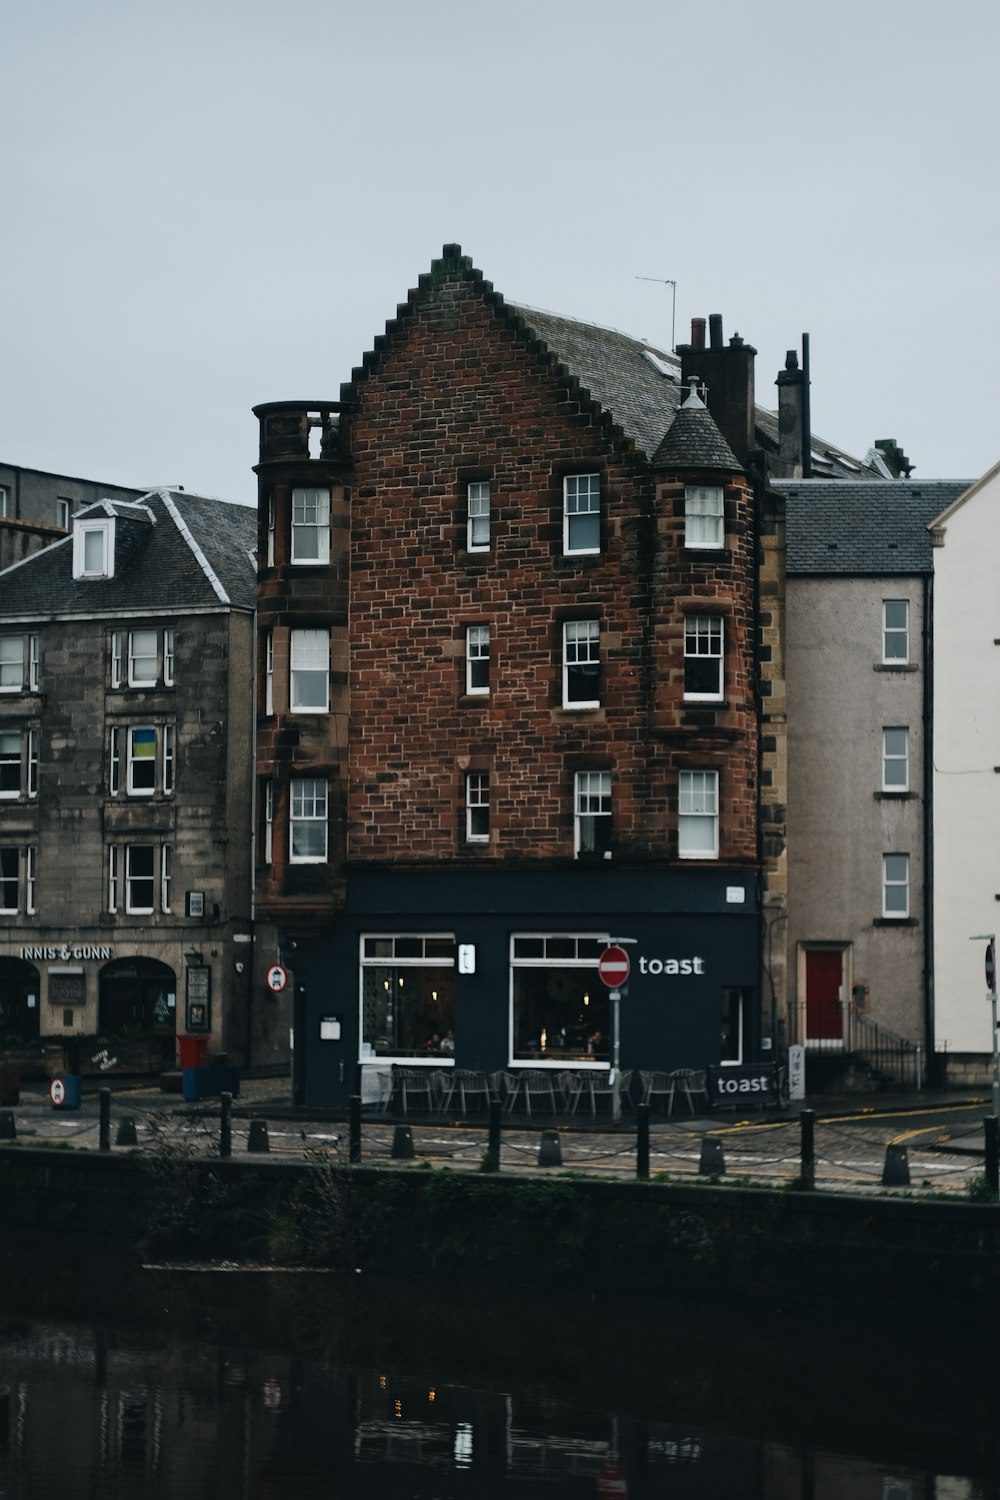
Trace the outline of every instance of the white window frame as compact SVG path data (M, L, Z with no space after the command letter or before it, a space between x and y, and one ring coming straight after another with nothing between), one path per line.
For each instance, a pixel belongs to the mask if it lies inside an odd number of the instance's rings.
M274 566L275 558L275 539L276 521L275 500L273 495L268 499L267 520L266 555L266 564L269 568Z
M590 933L519 932L511 934L509 962L508 1045L509 1067L544 1070L571 1067L575 1071L600 1070L607 1071L611 1053L609 1032L610 1010L608 991L598 976L597 969L600 953L610 940L606 935ZM574 1057L570 1063L562 1056L527 1055L515 1053L515 1033L516 975L518 970L538 969L588 971L593 974L593 984L586 983L585 995L589 993L595 1013L601 1011L605 1017L606 1056ZM573 948L571 955L564 952L571 943Z
M289 784L289 822L288 855L290 863L303 863L320 864L328 862L329 837L328 819L329 815L328 782L322 778L292 778ZM303 854L295 852L296 832L297 825L309 830L317 825L322 827L322 854Z
M472 552L488 552L491 548L491 486L489 481L472 481L467 484L467 551Z
M155 901L157 870L156 851L155 844L126 844L125 849L125 909L127 914L142 915L152 915L155 909ZM136 874L133 869L133 863L140 850L150 852L150 869L148 874ZM133 899L133 887L140 882L149 886L150 904L146 905L137 904Z
M121 784L121 738L123 731L121 726L111 725L109 732L109 774L108 779L109 793L113 796L119 795Z
M25 874L25 911L27 915L36 915L37 859L38 847L30 844L26 847Z
M0 764L9 768L14 767L16 771L16 783L11 790L0 787L0 799L13 801L21 797L23 785L23 739L20 730L6 729L0 723L0 742L10 741L15 748L13 755L9 746L4 746L0 751Z
M19 910L20 854L18 848L9 846L0 847L0 914L9 915L17 914ZM9 890L13 890L13 905L7 904L5 897ZM12 865L14 874L9 873Z
M906 726L885 726L882 735L882 791L889 793L903 793L909 791L909 732ZM902 780L891 779L892 770L901 768Z
M910 909L910 853L884 853L882 857L882 917L891 920L908 920ZM893 898L890 893L902 891L903 905L901 909L891 904Z
M8 486L0 486L0 518L7 519L14 519L12 504L11 491Z
M159 652L159 632L154 626L136 630L129 630L128 635L128 686L133 687L155 687L158 682ZM146 661L152 660L152 677L140 677L137 673L137 663ZM137 651L137 641L143 637L151 637L153 644L152 654L147 650Z
M678 858L683 859L717 859L719 855L719 772L714 770L692 770L680 771L678 781ZM702 837L690 839L697 829L702 834L709 825L711 830L711 843L707 846Z
M108 911L114 913L118 911L120 898L119 879L119 870L120 866L118 845L110 845L108 849Z
M897 666L908 665L910 656L909 599L883 599L882 606L882 661L884 665ZM890 611L898 606L902 608L903 624L890 624ZM891 645L898 643L900 639L903 647L902 654L890 650Z
M579 858L582 854L605 857L610 857L612 829L612 780L610 770L575 772L574 779L574 857ZM585 848L583 836L585 824L594 823L592 845Z
M0 693L18 693L23 690L25 678L25 648L24 637L19 635L0 636Z
M176 760L175 753L175 732L174 725L162 725L161 731L162 779L161 784L164 795L170 796L174 794L175 786Z
M38 634L29 634L28 639L28 689L32 692L37 692L39 688L40 674L40 644Z
M64 497L56 497L56 523L61 529L69 530L72 514L72 504L70 500Z
M96 579L113 577L115 560L115 525L113 517L106 517L99 519L76 520L73 535L73 577L77 579ZM98 537L100 557L96 561L90 554L90 542L93 537Z
M565 475L563 482L563 550L565 555L595 555L601 552L600 534L601 526L601 475L596 472ZM580 545L580 533L591 531L590 518L597 516L597 544Z
M167 913L171 912L172 888L172 849L171 845L163 844L160 850L160 908L162 912Z
M724 492L722 486L686 485L685 490L685 547L692 550L721 550L725 544Z
M328 563L330 555L330 491L319 488L296 487L292 490L290 563L300 566L320 566Z
M733 1056L720 1056L720 1066L725 1067L742 1065L744 1057L745 1018L747 1007L746 991L741 988L725 987L722 992L724 1000L728 997L728 1002L731 1008L730 1012L734 1025Z
M488 844L490 840L490 792L488 771L468 771L465 778L466 843Z
M35 728L29 728L27 738L27 794L29 798L36 798L38 794L39 760L39 730Z
M274 796L274 779L267 779L264 783L264 822L263 863L270 866L273 861Z
M157 775L159 751L159 737L157 727L145 724L128 727L126 733L126 745L127 765L126 788L128 795L134 797L151 797L157 792ZM136 754L136 741L139 736L143 736L142 745L148 745L150 735L152 747L151 753ZM136 785L136 770L137 766L141 768L144 775L149 777L149 785Z
M366 971L377 969L392 971L384 982L387 990L394 979L403 993L408 970L436 970L444 974L454 975L456 968L456 945L454 933L435 932L419 933L370 933L361 933L359 948L359 1037L362 1062L374 1062L377 1056L379 1066L387 1066L396 1061L412 1065L428 1064L440 1069L454 1066L454 1054L426 1051L422 1041L416 1051L405 1051L400 1047L376 1054L366 1024ZM453 980L449 980L452 1006L454 1002Z
M562 705L564 709L577 710L600 708L600 622L595 619L567 621L563 622L563 640ZM597 685L597 695L587 698L570 698L570 686L573 672L578 669L596 667L593 677Z
M111 687L120 688L124 682L124 669L126 632L119 630L111 631L111 652L110 657Z
M471 695L488 695L490 691L490 625L478 624L466 627L466 694Z
M274 633L272 629L264 634L264 712L266 716L272 716L274 712Z
M175 675L175 629L171 627L165 627L163 633L163 682L165 686L173 686Z
M722 616L694 614L685 616L684 623L685 688L684 697L687 701L720 702L724 696L724 625ZM709 661L716 662L716 687L708 692L689 691L687 685L688 662L702 664Z
M289 708L291 713L315 714L329 712L329 700L330 638L328 629L291 629L290 634L289 657ZM303 703L298 689L314 679L318 679L321 672L323 683L323 703Z

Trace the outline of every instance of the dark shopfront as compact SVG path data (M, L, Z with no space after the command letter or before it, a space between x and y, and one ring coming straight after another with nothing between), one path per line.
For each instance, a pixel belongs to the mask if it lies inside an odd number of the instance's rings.
M621 1005L621 1061L623 1068L666 1070L755 1061L760 1056L759 915L753 872L703 868L662 872L577 866L565 872L367 873L351 876L347 911L321 936L286 953L294 972L294 1096L309 1107L345 1107L352 1092L375 1098L378 1073L391 1067L452 1066L491 1072L519 1068L607 1070L611 1047L611 1009L607 989L597 975L597 961L609 938L627 939L632 971Z

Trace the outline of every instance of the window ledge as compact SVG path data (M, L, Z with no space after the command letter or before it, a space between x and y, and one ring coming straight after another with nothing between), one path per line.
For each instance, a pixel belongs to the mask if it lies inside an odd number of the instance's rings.
M887 917L884 916L874 919L874 927L915 927L919 925L919 920L915 917Z
M919 669L918 664L914 663L876 663L872 665L875 672L892 673L916 673Z
M877 790L874 794L875 800L897 801L912 800L918 800L918 794L912 791Z

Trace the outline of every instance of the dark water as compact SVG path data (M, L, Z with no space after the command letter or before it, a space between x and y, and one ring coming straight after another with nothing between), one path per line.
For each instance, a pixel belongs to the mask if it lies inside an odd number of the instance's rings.
M570 1307L544 1285L529 1297L492 1288L472 1292L428 1283L310 1275L140 1271L55 1257L27 1272L7 1263L0 1292L0 1498L26 1500L154 1497L158 1500L385 1497L444 1500L460 1497L680 1497L785 1500L979 1500L996 1496L1000 1425L987 1361L976 1368L985 1330L888 1329L845 1309L657 1308L578 1295Z

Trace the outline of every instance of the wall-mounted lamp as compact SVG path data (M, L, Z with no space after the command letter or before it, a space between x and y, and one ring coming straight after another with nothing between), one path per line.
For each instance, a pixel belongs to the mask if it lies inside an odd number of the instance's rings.
M203 962L203 956L201 952L193 946L184 951L183 957L186 963L190 966L200 966Z

